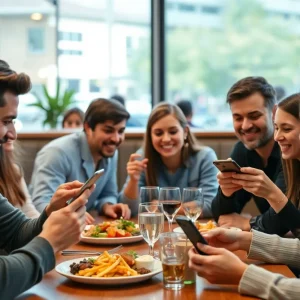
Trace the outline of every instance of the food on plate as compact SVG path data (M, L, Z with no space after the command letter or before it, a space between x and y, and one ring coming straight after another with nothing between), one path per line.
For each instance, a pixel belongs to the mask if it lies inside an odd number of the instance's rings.
M196 226L198 230L202 232L203 231L207 231L217 227L216 223L210 220L211 221L209 221L206 223L202 223L196 222Z
M153 268L154 260L151 266L149 263L149 269L145 267L136 265L135 252L131 251L125 253L115 254L110 254L106 251L97 258L95 259L84 259L78 263L74 263L70 265L70 272L75 275L87 277L116 277L135 276L150 273Z
M140 232L137 226L134 222L120 218L122 219L112 221L110 222L107 221L96 225L91 225L86 228L83 233L83 236L87 237L104 238L112 238L123 237L121 238L140 235Z

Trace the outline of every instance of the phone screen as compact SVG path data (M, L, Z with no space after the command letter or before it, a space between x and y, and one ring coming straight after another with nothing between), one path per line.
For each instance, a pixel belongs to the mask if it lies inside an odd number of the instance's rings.
M104 173L104 169L101 169L97 171L93 174L93 176L88 179L82 187L77 195L71 199L66 202L68 205L74 201L76 199L87 189L91 188L96 182Z
M208 244L207 242L198 230L191 220L184 216L178 216L174 218L178 224L182 229L183 231L194 246L197 252L202 255L207 255L207 254L199 250L197 246L197 243Z

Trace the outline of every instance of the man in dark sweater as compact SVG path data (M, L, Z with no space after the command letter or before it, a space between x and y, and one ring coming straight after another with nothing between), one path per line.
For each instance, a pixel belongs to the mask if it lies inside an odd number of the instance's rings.
M0 194L0 250L5 250L9 255L0 255L0 299L12 299L41 280L44 274L54 268L55 264L55 253L66 248L79 241L80 235L85 225L85 205L92 189L88 190L73 202L73 203L66 207L66 201L75 196L80 190L82 183L75 181L60 186L54 194L49 204L37 219L29 219L18 209L12 206L5 197ZM25 73L18 74L10 69L9 65L5 62L0 60L0 155L3 155L2 150L2 144L9 139L16 139L16 133L13 120L17 117L18 102L19 104L18 95L28 92L31 86L30 79ZM1 170L0 176L5 176ZM12 178L9 180L16 180Z
M263 170L268 177L285 193L285 185L283 172L281 162L281 156L278 144L274 141L273 136L274 129L273 127L272 114L275 107L276 99L274 88L262 77L248 77L239 81L232 86L227 95L227 103L229 103L232 114L234 128L236 135L240 141L235 145L230 157L234 160L242 167L251 167ZM232 173L223 173L219 172L217 176L219 184L218 192L212 203L212 211L215 218L220 226L238 227L244 230L250 230L251 228L268 233L275 233L281 235L289 231L278 222L278 216L265 199L256 196L248 192L238 185L232 183ZM240 215L243 208L252 196L261 215L251 218L252 219Z

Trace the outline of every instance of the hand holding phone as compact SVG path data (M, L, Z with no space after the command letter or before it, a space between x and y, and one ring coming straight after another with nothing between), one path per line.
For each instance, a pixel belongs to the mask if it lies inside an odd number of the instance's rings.
M85 183L81 188L78 194L74 197L66 202L68 205L74 201L76 199L81 196L83 192L87 189L90 189L96 182L104 173L104 169L99 169L101 170L96 171Z
M200 243L208 245L208 243L201 234L191 220L184 216L179 216L175 217L175 219L176 221L193 245L198 253L202 255L208 255L197 248L197 243Z
M217 160L212 162L221 172L232 172L241 173L241 167L233 160Z

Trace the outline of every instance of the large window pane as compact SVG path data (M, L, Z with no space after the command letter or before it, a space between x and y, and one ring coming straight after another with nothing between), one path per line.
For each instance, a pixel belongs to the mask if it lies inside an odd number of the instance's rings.
M232 120L226 100L226 93L233 83L246 76L263 76L274 86L282 86L287 94L299 91L300 75L300 29L299 25L300 13L300 1L275 0L271 1L245 0L238 1L234 0L212 1L206 0L174 1L168 0L166 4L166 13L167 93L166 98L175 102L182 98L191 100L194 107L194 114L193 123L204 129L225 130L232 130Z
M139 125L144 125L151 109L150 78L150 0L59 0L59 17L58 28L56 28L56 1L50 0L1 0L0 5L0 57L8 62L14 70L27 72L31 77L33 84L32 93L20 97L20 105L17 126L18 130L41 130L44 117L42 112L36 108L26 105L35 101L35 94L42 95L42 84L46 85L50 93L55 95L57 72L63 89L74 89L79 108L86 109L90 101L98 97L110 97L114 94L118 94L126 98L126 106ZM58 32L58 45L56 41L56 32ZM58 61L58 71L55 65Z
M97 97L110 97L115 94L125 97L125 104L136 124L144 125L151 109L150 102L150 9L150 0L100 0L94 1L62 0L59 27L59 75L63 82L67 82L69 88L71 83L77 83L78 90L75 96L81 108L85 110L91 100ZM137 55L141 55L143 64L137 59Z

